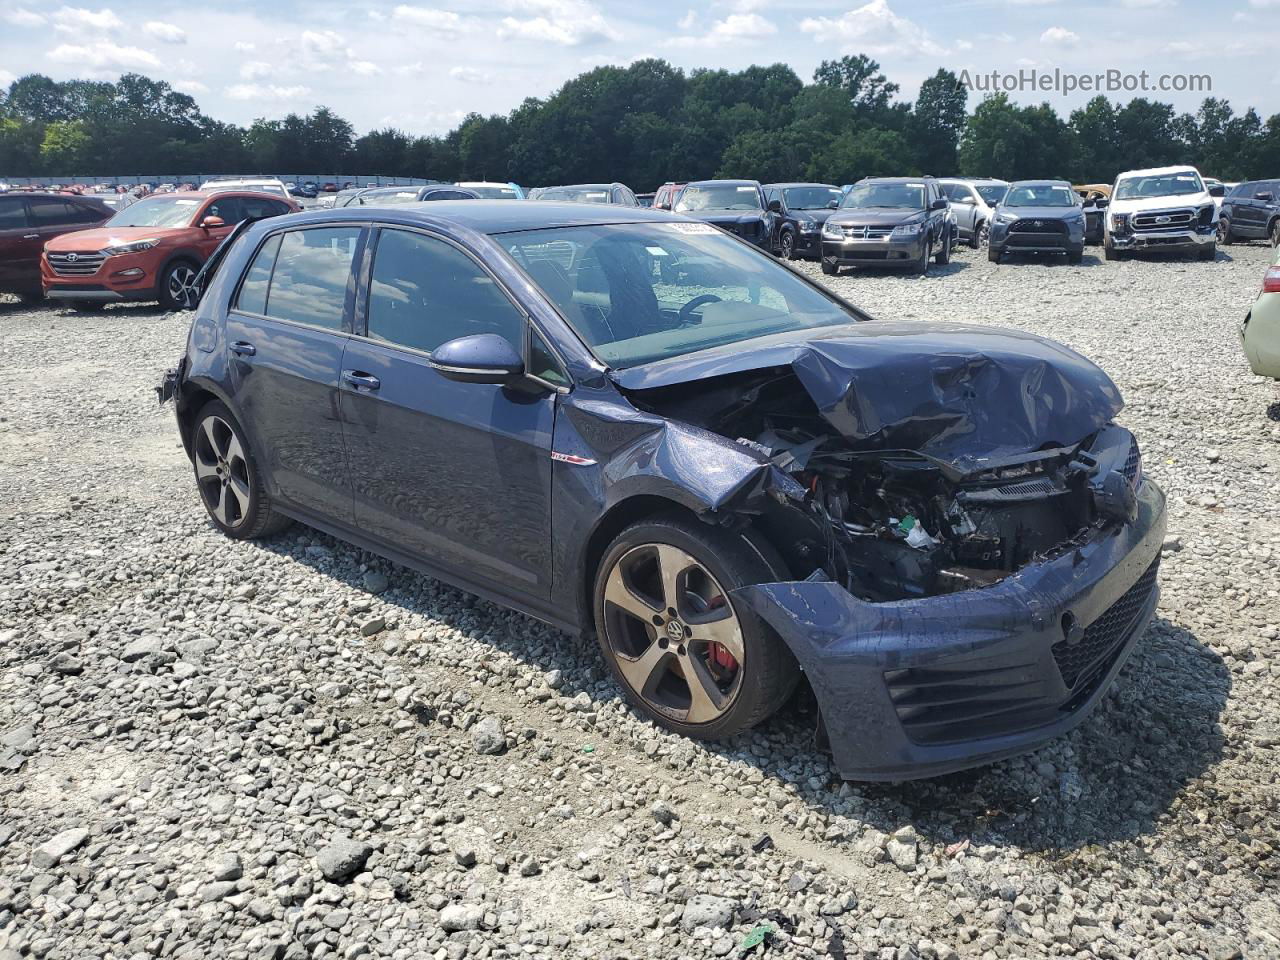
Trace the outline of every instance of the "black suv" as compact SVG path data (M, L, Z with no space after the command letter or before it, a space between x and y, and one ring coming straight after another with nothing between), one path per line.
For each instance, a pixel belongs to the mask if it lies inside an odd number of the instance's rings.
M905 266L920 274L926 274L932 256L939 265L948 264L954 239L950 223L948 202L936 180L929 177L901 178L864 178L850 189L838 209L829 216L822 230L822 269L824 274L837 275L841 266Z
M1280 246L1280 180L1258 180L1239 183L1233 187L1223 200L1219 214L1218 229L1219 241L1227 245L1237 240L1260 239L1269 239L1273 245Z
M764 189L768 208L777 214L774 244L779 256L785 259L820 256L821 250L820 232L823 225L843 197L839 187L830 184L810 183L775 183L765 185Z
M778 215L768 207L761 183L753 180L708 180L688 183L683 189L674 205L674 212L696 218L742 238L771 253Z

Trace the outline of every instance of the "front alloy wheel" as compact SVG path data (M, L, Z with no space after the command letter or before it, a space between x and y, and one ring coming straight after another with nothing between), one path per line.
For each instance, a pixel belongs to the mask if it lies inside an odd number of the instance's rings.
M780 246L779 255L781 259L788 260L794 259L795 251L795 238L793 233L789 230L783 232L780 238Z
M195 267L188 263L181 261L170 266L166 271L162 280L161 303L167 309L185 310L193 308L196 301L196 286L195 282L198 271Z
M605 630L618 671L632 691L655 713L684 724L707 724L720 718L729 710L740 688L745 656L742 628L724 590L707 569L688 553L674 545L657 543L634 547L620 558L609 573L604 590Z

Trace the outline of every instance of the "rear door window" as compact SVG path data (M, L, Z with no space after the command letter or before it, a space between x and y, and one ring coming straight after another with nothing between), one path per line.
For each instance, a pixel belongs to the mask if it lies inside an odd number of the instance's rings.
M361 229L355 225L292 231L282 234L267 296L265 314L270 317L337 331L342 330L354 257L359 244Z
M79 208L71 202L55 198L33 198L28 200L29 214L33 225L37 227L55 226L81 222Z

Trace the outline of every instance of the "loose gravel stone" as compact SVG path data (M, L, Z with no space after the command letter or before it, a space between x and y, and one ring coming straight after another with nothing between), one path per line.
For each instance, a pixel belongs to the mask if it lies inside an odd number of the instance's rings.
M494 716L489 716L480 720L471 730L471 737L474 748L478 754L487 755L499 754L505 750L506 744L505 734L501 720Z
M86 828L70 828L59 833L33 850L30 861L32 866L41 869L53 867L59 864L62 859L85 843L90 833Z
M204 519L169 408L157 408L151 388L184 347L191 315L127 305L88 315L0 298L0 369L8 386L0 431L0 958L434 959L658 960L731 956L753 926L771 924L768 957L1001 960L1014 957L1271 957L1280 952L1275 890L1280 805L1275 772L1280 739L1280 500L1280 391L1249 373L1235 333L1271 257L1264 244L1232 244L1212 264L1157 258L1107 263L1091 248L1080 268L1022 259L995 265L967 249L923 279L870 269L827 279L809 262L795 266L879 317L999 325L1053 337L1102 364L1127 400L1119 419L1142 441L1144 469L1170 496L1158 615L1089 720L1034 752L957 775L899 784L843 784L814 740L815 716L803 692L772 721L721 744L686 740L640 718L626 705L594 647L299 525L261 543L225 539ZM472 734L497 720L503 749L478 753ZM65 832L79 839L65 851L50 847ZM703 896L728 901L730 908L702 909Z

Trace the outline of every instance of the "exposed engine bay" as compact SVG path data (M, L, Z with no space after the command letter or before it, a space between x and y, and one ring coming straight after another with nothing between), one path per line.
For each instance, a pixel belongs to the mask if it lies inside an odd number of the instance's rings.
M1129 431L1108 422L1083 437L1052 437L1024 453L989 458L979 449L957 460L895 445L911 428L850 439L835 429L789 367L763 370L627 393L638 407L710 430L745 447L795 481L787 495L776 493L750 520L780 552L795 578L836 580L858 598L874 602L924 597L983 587L996 583L1028 564L1060 554L1102 527L1132 519L1140 471L1137 447Z

